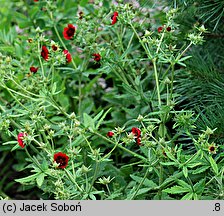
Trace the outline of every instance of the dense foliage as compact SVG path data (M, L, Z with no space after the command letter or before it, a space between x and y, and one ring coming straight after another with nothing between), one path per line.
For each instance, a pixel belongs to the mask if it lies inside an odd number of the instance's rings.
M0 10L0 116L0 198L5 199L104 199L112 200L153 199L223 199L223 129L222 120L224 116L222 109L224 101L223 94L223 24L223 0L207 1L186 1L182 0L166 1L100 1L40 0L36 1L3 1Z

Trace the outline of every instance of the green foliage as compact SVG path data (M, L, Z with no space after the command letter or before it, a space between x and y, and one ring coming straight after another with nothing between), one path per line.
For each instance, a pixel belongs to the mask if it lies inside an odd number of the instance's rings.
M175 199L190 200L223 198L223 156L221 143L222 137L223 78L219 70L223 63L214 64L214 52L204 53L205 46L213 49L209 39L212 29L218 32L223 13L215 18L220 9L217 5L209 14L202 11L210 8L212 3L196 8L200 1L169 1L173 4L166 13L164 9L168 7L168 2L144 1L128 4L121 1L116 5L109 1L96 2L92 5L85 0L77 1L32 1L9 2L3 1L0 16L2 20L0 27L0 152L4 155L0 160L1 171L0 196L4 198L19 198L10 193L10 189L17 188L17 194L28 190L28 198L57 199L99 199L103 200L124 199L130 200L137 199ZM75 32L66 32L74 35L71 41L64 36L69 23L75 26ZM13 182L8 184L9 176L16 171ZM44 46L49 50L47 59L44 55ZM179 18L184 13L188 14L183 22ZM205 26L194 22L204 20ZM213 28L208 23L208 32L206 24L210 21L214 24ZM95 54L100 55L100 59L93 58Z

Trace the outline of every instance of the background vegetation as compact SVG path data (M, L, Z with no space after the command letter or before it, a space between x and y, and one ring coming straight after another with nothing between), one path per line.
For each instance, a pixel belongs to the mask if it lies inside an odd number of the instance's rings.
M156 1L152 0L132 1L72 1L68 0L20 1L8 1L0 0L0 132L0 198L5 199L190 199L223 199L224 194L223 183L223 135L224 127L222 123L224 116L223 107L224 103L223 82L224 51L223 0L190 1L178 0ZM58 169L53 157L56 152L65 152L69 157L68 166L64 169ZM76 28L73 40L66 40L63 36L64 29L71 22ZM22 132L27 134L24 139L25 149L18 146L17 135ZM44 45L50 50L49 58L46 62L40 54ZM67 63L63 50L69 50L73 62ZM119 16L115 24L111 24L115 10ZM35 74L29 70L32 65L39 68ZM94 60L93 54L100 54L100 61ZM59 47L55 53L52 49L52 45ZM106 134L110 131L114 133L111 137ZM141 131L139 135L133 127Z

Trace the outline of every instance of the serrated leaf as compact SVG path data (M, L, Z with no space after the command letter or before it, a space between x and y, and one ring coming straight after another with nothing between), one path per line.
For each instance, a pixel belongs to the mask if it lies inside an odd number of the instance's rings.
M182 180L177 180L177 183L181 186L185 188L189 188L187 189L191 190L191 186L189 184Z
M31 182L31 181L35 180L40 173L36 173L34 174L23 178L17 179L15 179L16 182L23 183Z
M205 184L205 179L203 179L201 180L194 185L194 187L195 193L200 194L202 194L203 190L204 192Z
M173 161L177 162L176 158L168 151L165 151L166 154L169 159Z
M193 194L194 193L187 193L186 195L181 198L181 200L192 200Z
M44 177L47 175L43 173L41 173L37 176L36 181L38 186L41 187L43 183L44 179Z
M199 174L207 170L210 166L203 166L201 167L200 167L193 171L192 174Z
M184 188L180 186L174 186L170 188L168 188L162 191L164 192L172 194L179 194L187 192L190 192L189 188Z
M209 159L211 166L215 174L218 175L218 167L214 159L210 156Z

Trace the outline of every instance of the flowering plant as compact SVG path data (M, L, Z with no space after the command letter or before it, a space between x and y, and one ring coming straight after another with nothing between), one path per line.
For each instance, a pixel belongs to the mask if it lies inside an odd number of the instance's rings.
M13 167L19 175L14 178L15 184L21 184L20 190L34 189L38 195L31 194L37 198L52 199L129 199L204 199L208 196L213 197L207 192L214 178L211 176L205 177L208 172L213 173L216 179L222 176L222 162L219 157L214 157L219 151L212 137L215 129L207 127L197 134L195 124L196 118L191 110L180 110L177 103L178 96L175 91L176 74L179 69L187 67L186 63L191 56L186 54L192 46L202 44L206 28L196 26L186 38L179 30L179 26L175 18L178 13L176 8L162 13L159 6L155 8L150 19L145 16L150 12L139 4L133 6L120 2L113 4L106 1L89 4L82 0L79 8L77 1L65 1L65 8L61 10L61 1L47 1L35 1L30 5L24 6L30 17L21 21L18 17L23 17L22 12L18 12L16 22L20 31L14 32L15 36L11 42L15 49L2 52L0 59L0 86L2 93L0 104L1 116L2 148L7 156L11 150L15 158ZM162 24L157 22L156 16L161 13L165 17ZM11 30L5 36L6 41L11 34ZM217 187L221 190L221 183Z

